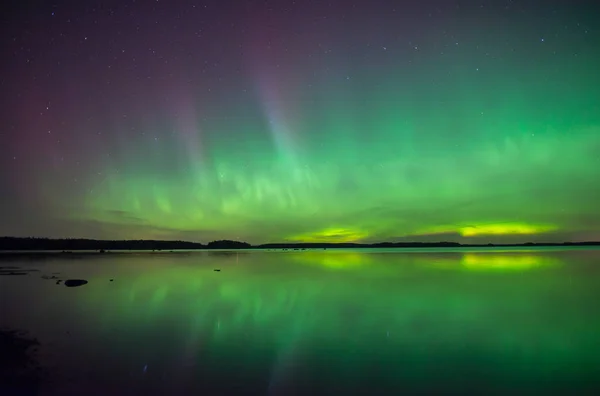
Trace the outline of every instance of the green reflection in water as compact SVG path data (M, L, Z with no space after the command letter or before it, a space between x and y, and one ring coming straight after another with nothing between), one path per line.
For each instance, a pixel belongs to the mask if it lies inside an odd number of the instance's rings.
M424 265L440 269L471 271L517 272L548 268L561 265L561 260L555 256L537 254L534 252L521 251L523 252L506 252L502 253L494 252L470 253L463 253L440 255L434 260L429 257L424 257L422 261Z
M220 256L200 255L126 258L119 266L128 268L115 283L90 283L89 291L80 301L81 312L98 332L110 333L119 328L119 335L107 348L151 348L143 353L153 355L167 346L170 354L186 361L185 367L220 367L232 361L245 369L261 367L284 383L319 368L313 375L339 379L342 373L355 375L344 381L357 381L369 371L391 383L402 381L422 385L433 377L447 384L457 381L489 381L509 384L515 381L540 385L561 380L584 380L600 373L599 342L600 321L597 312L599 274L582 273L579 257L550 252L498 253L423 253L323 252L308 251L284 253L248 253ZM146 261L144 265L132 266L134 260ZM439 268L464 269L468 271L444 271Z
M292 253L288 256L295 262L310 265L316 265L331 269L358 269L366 265L373 263L373 255L362 252L337 251L306 251L299 253Z
M527 253L503 254L478 254L468 253L463 256L461 262L462 266L469 270L487 270L510 271L521 271L530 270L543 267L551 266L559 264L559 260L552 257L545 257L538 255Z

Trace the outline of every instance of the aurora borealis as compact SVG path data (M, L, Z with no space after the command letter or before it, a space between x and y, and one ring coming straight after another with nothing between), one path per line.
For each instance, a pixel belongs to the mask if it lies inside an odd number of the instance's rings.
M512 1L196 1L23 2L6 12L1 41L3 50L0 149L0 235L97 238L102 239L180 239L204 242L217 239L238 239L254 243L289 241L347 242L410 241L507 242L600 240L600 35L597 6L587 1L522 5Z

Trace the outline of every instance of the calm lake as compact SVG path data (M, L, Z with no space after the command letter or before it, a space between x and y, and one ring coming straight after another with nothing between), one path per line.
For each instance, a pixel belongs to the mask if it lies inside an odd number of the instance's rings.
M63 255L44 259L2 258L0 266L34 270L22 276L0 276L0 327L23 329L41 342L37 355L47 378L39 394L84 395L215 395L238 394L266 395L505 394L591 394L600 391L600 250L591 248L541 248L533 249L375 250L340 250L136 253L79 256ZM89 280L87 285L69 288L50 277Z

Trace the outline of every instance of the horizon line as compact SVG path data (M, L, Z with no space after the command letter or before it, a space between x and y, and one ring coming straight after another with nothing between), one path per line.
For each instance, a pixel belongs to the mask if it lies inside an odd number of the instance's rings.
M401 241L360 242L271 242L256 244L252 244L244 241L227 239L215 240L206 243L181 240L139 239L101 239L74 237L61 238L0 236L0 240L10 240L19 241L36 240L55 243L59 242L74 241L96 243L157 243L162 245L167 244L184 244L190 247L194 246L198 247L211 247L217 245L237 245L244 248L255 248L275 246L283 247L288 246L329 246L333 247L338 246L352 246L375 247L382 245L387 245L391 247L410 247L409 245L427 246L434 247L437 245L445 245L442 247L490 247L494 246L503 247L536 246L600 245L600 241L588 241L538 242L526 241L528 242L502 243L483 242L481 243L466 243L446 241ZM8 250L5 248L0 247L0 250Z

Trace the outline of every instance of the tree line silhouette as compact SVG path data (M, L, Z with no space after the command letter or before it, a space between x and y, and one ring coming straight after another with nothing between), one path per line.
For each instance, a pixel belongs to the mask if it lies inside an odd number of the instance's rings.
M470 247L508 247L527 246L531 247L552 246L600 246L600 242L591 241L586 242L542 243L506 244L462 244L454 242L386 242L370 244L350 243L273 243L258 245L252 245L246 242L227 240L212 241L206 244L184 241L144 240L101 240L74 238L58 239L27 237L0 237L0 251L96 251L100 252L129 250L152 251L217 249L290 249L294 250L307 249L348 248L435 248Z
M182 241L144 240L100 240L75 238L57 239L28 237L24 238L18 237L0 237L0 250L35 251L55 250L64 251L78 251L87 250L104 252L114 250L153 250L157 251L168 250L220 249L234 248L238 249L251 247L249 243L234 241L214 241L204 244L194 242Z

